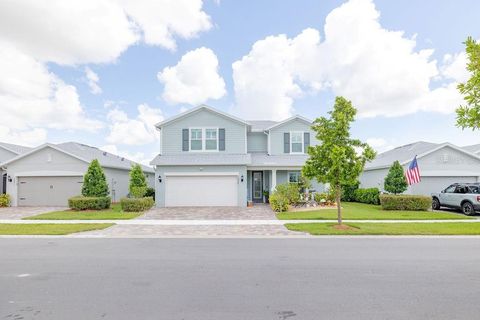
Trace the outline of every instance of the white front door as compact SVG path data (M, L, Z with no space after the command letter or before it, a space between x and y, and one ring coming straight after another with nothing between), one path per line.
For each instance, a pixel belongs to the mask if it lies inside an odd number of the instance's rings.
M234 175L215 175L187 176L176 175L174 176L167 176L165 180L165 207L190 206L238 206L238 176Z

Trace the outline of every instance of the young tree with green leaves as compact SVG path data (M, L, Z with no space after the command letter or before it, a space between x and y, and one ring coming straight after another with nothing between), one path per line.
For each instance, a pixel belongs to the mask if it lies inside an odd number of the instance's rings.
M97 159L94 159L90 164L88 168L87 172L84 176L84 180L82 188L82 195L86 197L107 197L109 194L109 189L103 169Z
M384 187L385 191L390 192L388 193L398 194L402 193L407 190L408 185L405 177L403 168L399 162L400 161L395 161L390 168L388 173L384 180Z
M136 198L140 198L144 197L147 190L147 186L146 177L140 165L138 164L134 164L130 172L130 177L129 190L131 195Z
M467 68L471 75L469 80L465 83L461 83L458 85L458 89L463 96L466 103L467 104L459 106L456 111L457 115L457 126L463 129L468 128L473 130L480 129L480 44L471 37L468 37L464 43L466 46L466 51L468 59Z
M330 187L334 189L337 206L337 215L338 223L342 225L341 202L341 186L347 184L354 184L363 170L366 162L373 159L376 153L369 145L358 140L350 138L350 125L355 120L356 111L351 102L342 97L336 97L333 110L329 112L330 118L322 117L316 119L312 127L316 134L319 144L308 149L309 158L302 169L302 173L309 178L316 178L319 183L329 183Z

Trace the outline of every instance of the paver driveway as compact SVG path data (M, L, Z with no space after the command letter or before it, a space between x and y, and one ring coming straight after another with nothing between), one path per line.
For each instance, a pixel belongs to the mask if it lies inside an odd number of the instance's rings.
M258 204L251 208L233 207L182 207L160 208L155 208L150 210L137 219L150 219L173 220L276 220L276 216L269 206L264 204Z
M64 207L8 207L6 208L0 208L0 219L20 219L31 216L54 211L58 211L68 209Z

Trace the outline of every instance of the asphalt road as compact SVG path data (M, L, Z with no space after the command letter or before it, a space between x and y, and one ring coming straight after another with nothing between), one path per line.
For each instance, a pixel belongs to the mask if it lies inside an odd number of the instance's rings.
M216 239L64 239L0 239L0 319L130 319L193 319L243 319L350 319L480 319L480 239Z

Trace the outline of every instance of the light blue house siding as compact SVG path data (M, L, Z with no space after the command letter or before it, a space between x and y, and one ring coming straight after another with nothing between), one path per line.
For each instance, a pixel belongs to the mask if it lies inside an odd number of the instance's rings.
M241 123L204 109L200 109L199 111L194 112L167 124L161 129L161 153L166 155L171 154L192 153L195 151L182 151L182 129L204 127L221 128L225 128L225 151L219 151L218 153L223 154L227 153L232 154L242 154L246 153L246 125Z
M239 177L243 176L245 181L238 180L238 206L242 207L246 207L247 191L247 170L246 166L234 166L212 165L210 166L158 166L157 165L155 175L156 203L156 207L165 207L165 182L166 174L171 173L186 173L199 172L206 173L213 172L211 173L224 172L238 172ZM162 176L162 182L159 182L159 176ZM188 197L186 193L185 197Z
M260 152L267 153L268 149L268 137L265 133L261 132L251 132L247 134L247 151L250 153Z
M318 140L315 137L315 133L308 124L298 119L293 120L275 128L270 131L270 154L274 155L279 154L284 154L284 133L288 132L297 131L310 132L310 145L314 145L318 144Z

